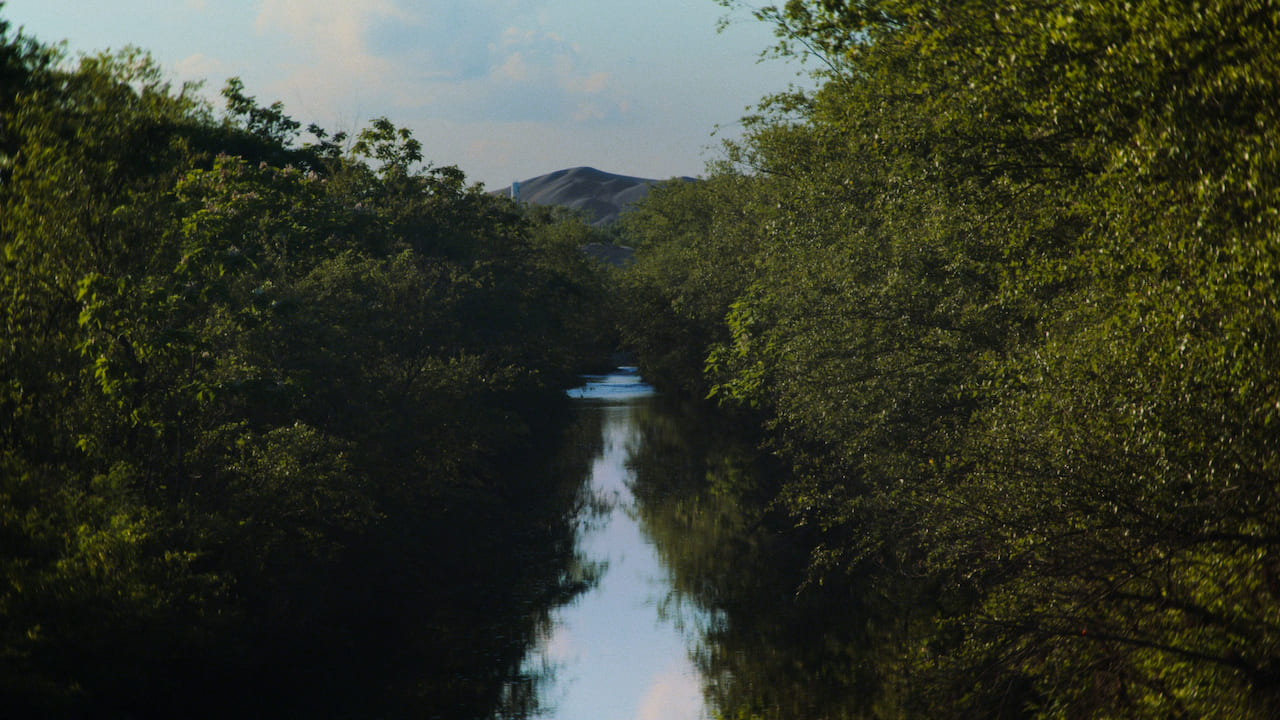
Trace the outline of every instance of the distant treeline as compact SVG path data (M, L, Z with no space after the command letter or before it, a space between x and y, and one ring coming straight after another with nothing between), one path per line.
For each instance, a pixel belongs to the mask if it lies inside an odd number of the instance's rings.
M419 169L422 148L409 132L380 119L351 137L300 126L278 103L262 106L232 79L219 113L188 87L172 88L146 54L134 50L72 60L0 22L0 506L0 715L8 717L485 717L529 709L535 680L521 664L549 610L573 596L589 580L574 564L572 513L580 502L575 472L539 471L563 424L563 386L613 347L601 271L577 250L593 235L581 219L488 196L453 167Z
M624 326L647 378L664 388L712 398L759 423L790 475L764 501L786 515L792 538L807 548L803 578L788 589L800 607L839 608L826 642L807 625L810 653L827 655L820 696L833 699L815 718L1270 718L1280 716L1280 85L1280 4L1248 1L923 2L916 0L798 0L757 12L777 27L782 54L809 56L820 85L769 98L707 182L660 186L623 223L623 241L638 248L627 282L631 321ZM722 651L708 669L726 717L795 719L819 689L798 687L793 705L746 678L792 673L785 653L753 657ZM705 599L732 630L746 603L707 591ZM753 676L732 663L773 667Z

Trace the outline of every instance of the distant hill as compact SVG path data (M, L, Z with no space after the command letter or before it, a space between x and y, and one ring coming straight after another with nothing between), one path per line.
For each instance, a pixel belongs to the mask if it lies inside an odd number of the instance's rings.
M614 222L627 206L644 198L652 185L664 181L608 173L589 167L578 167L556 171L519 182L519 201L540 205L557 205L585 211L593 225L599 227ZM492 192L510 198L511 187ZM679 179L690 181L694 178L683 177Z

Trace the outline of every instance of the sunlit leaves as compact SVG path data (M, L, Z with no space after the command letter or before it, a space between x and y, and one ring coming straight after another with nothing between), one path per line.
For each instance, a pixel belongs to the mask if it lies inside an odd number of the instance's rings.
M821 532L812 555L817 578L852 572L869 588L893 588L892 574L941 581L944 615L903 632L925 638L898 669L918 713L1268 717L1276 709L1274 590L1276 443L1277 259L1276 87L1280 18L1272 4L1243 1L1037 4L890 2L792 2L758 11L778 27L781 51L821 56L825 85L808 97L780 95L748 122L748 138L728 151L770 194L773 210L752 220L751 277L734 285L706 365L717 397L768 409L774 446L798 471L780 494L798 522ZM652 223L678 246L695 247L692 240ZM685 283L679 266L667 271L672 289ZM720 208L745 208L751 200L726 197Z
M575 253L533 238L555 235L556 218L535 216L470 186L456 167L417 171L422 146L406 131L378 119L348 153L341 137L310 127L315 143L295 148L299 127L278 102L263 108L233 79L221 122L185 88L174 91L146 55L134 49L55 67L56 55L0 35L0 240L3 244L0 423L0 614L0 689L15 716L74 716L84 711L113 716L268 714L276 695L291 713L344 715L358 697L361 713L439 700L471 717L497 712L505 684L528 683L516 663L551 606L582 590L579 582L556 583L571 556L566 517L571 491L546 492L532 447L555 436L547 405L560 400L557 385L606 349L573 326L600 325L600 276ZM456 637L473 655L443 650L436 631L509 583L521 588L484 619L498 643ZM530 561L484 577L470 577L477 558L510 555L510 538L537 534L555 541L524 554ZM488 679L441 701L456 672L473 672ZM344 682L315 687L313 669L344 675ZM360 652L379 656L381 670L353 667ZM248 703L205 686L239 684ZM316 627L333 631L320 643Z

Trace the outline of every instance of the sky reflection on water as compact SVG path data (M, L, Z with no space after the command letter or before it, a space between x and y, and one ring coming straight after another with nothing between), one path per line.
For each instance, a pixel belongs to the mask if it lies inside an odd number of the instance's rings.
M575 399L609 401L625 401L647 397L655 393L653 387L644 382L636 367L622 367L609 374L601 375L583 375L583 385L567 391L568 396Z
M671 621L659 618L659 607L670 591L668 573L630 511L635 502L628 487L633 475L628 467L629 452L640 439L635 414L653 390L632 367L611 374L584 377L584 385L568 392L571 397L586 400L584 411L602 413L603 444L591 470L591 491L612 501L614 507L606 519L585 529L579 541L579 549L587 559L609 563L597 587L557 613L554 630L538 650L541 657L557 669L547 700L546 720L695 720L704 717L700 675L690 660L686 641Z

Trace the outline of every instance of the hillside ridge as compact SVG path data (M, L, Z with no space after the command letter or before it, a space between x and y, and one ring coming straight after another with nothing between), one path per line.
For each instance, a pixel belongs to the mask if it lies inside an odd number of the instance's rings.
M558 205L585 212L593 226L601 227L613 223L627 207L643 199L653 185L666 181L611 173L585 166L558 170L518 182L520 201L538 205ZM492 191L496 195L511 197L512 186ZM675 179L692 182L695 178L684 176Z

